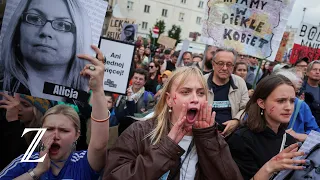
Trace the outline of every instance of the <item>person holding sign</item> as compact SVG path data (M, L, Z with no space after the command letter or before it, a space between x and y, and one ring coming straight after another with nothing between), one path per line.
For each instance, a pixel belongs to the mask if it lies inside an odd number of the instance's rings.
M93 64L87 64L80 74L85 77L89 78L89 86L92 91L91 135L91 140L88 146L88 150L75 152L73 150L80 135L80 120L78 114L72 107L64 105L57 105L47 111L42 119L42 128L47 128L41 141L40 152L32 154L29 160L35 160L45 156L43 162L21 162L23 155L17 158L0 173L0 179L15 179L19 180L46 179L98 179L101 171L104 166L109 133L109 122L110 112L107 110L108 106L105 100L103 85L104 71L103 55L97 47L92 46L98 55L99 60L88 55L78 55L79 58L87 60Z
M303 155L303 151L292 155L286 154L297 151L297 145L293 145L294 147L286 151L276 159L272 159L286 147L296 143L296 140L291 136L285 132L287 125L290 121L291 116L294 110L295 92L295 87L289 79L281 75L271 75L261 80L254 92L252 97L246 106L245 112L247 115L244 126L237 130L228 140L231 153L241 172L245 180L251 179L252 178L260 180L260 176L255 175L261 168L265 168L265 164L269 165L268 161L275 162L274 166L281 165L282 169L278 169L276 170L291 169L303 169L292 165L296 163L291 158L296 156ZM274 171L270 173L270 167L268 173L270 177ZM282 167L281 163L285 164Z
M211 178L229 180L238 180L242 179L240 172L232 158L228 146L222 137L219 135L215 121L215 113L207 102L208 92L208 88L200 70L196 67L180 67L171 76L164 87L160 99L155 108L154 114L151 119L134 123L119 137L115 145L108 153L106 167L104 173L104 179L113 180L121 180L132 179L130 180L177 179L194 180Z
M75 89L87 91L88 87L84 77L79 76L81 69L85 66L86 62L78 58L75 54L84 53L88 54L92 52L90 48L91 40L91 33L90 22L84 9L78 0L59 0L55 1L47 0L21 0L11 18L6 31L3 36L1 55L1 62L4 68L1 72L0 78L2 83L0 87L1 88L10 92L16 92L46 99L61 100L55 96L45 95L43 92L45 82L61 85Z

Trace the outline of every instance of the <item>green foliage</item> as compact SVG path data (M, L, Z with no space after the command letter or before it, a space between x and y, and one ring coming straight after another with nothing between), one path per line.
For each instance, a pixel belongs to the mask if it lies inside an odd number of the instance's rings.
M153 38L152 35L153 28L155 27L155 26L159 28L159 38L161 34L165 32L166 25L165 24L164 20L159 20L161 21L157 21L155 25L149 30L149 38L151 41L151 43L155 42L156 43L158 40L158 38ZM153 40L155 39L155 41Z
M181 27L176 25L172 25L172 27L168 32L168 37L172 38L176 40L177 40L176 45L181 42L181 31L182 31Z

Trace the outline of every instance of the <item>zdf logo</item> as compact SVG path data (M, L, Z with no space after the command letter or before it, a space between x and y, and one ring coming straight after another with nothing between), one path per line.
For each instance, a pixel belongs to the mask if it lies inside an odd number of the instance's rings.
M22 156L21 162L43 162L47 154L46 154L42 157L38 159L33 160L31 159L30 158L36 148L40 142L40 141L45 133L47 129L48 128L25 128L21 137L23 137L26 133L34 131L38 131L37 132L35 136L32 141L23 157Z

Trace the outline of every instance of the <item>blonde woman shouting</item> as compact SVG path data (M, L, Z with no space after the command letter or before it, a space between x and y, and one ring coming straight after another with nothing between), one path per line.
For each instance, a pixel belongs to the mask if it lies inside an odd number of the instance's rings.
M215 113L211 113L212 109L208 104L207 99L208 88L200 70L195 67L183 67L176 70L170 78L164 87L159 101L155 108L154 116L150 120L137 122L131 125L118 139L114 147L109 151L104 175L104 179L110 180L115 179L124 180L129 179L133 180L176 179L190 180L197 179L216 179L235 180L242 179L240 172L232 158L227 144L223 138L218 132L215 124Z

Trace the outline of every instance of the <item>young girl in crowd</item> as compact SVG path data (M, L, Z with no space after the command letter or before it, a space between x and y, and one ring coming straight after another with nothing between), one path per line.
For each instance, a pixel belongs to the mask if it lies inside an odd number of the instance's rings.
M167 81L170 76L171 76L172 72L168 70L167 70L165 71L161 74L160 81L161 79L161 81L159 85L158 85L156 89L157 93L160 89L162 89L164 85Z
M246 80L248 71L248 65L244 62L237 62L234 67L234 69L233 74L237 75L244 79L245 80ZM246 85L248 89L248 93L249 97L251 97L253 93L254 90L252 89L252 85L246 82Z
M297 164L306 163L303 159L300 163L290 159L294 156L303 155L303 152L293 152L298 150L296 144L279 155L275 157L283 148L296 142L294 138L289 135L286 135L285 131L294 110L295 91L293 83L285 77L281 75L271 75L261 80L246 107L245 112L248 116L243 127L238 130L229 138L228 142L231 153L241 172L245 180L251 179L261 180L263 175L268 179L273 175L268 166L273 163L281 168L275 168L273 172L284 169L302 169L302 166L294 166L291 164Z
M160 77L160 82L157 87L156 90L157 92L154 97L157 101L160 99L160 94L161 96L162 89L164 85L167 81L170 76L171 76L172 72L168 70L167 70L163 72Z
M297 97L296 96L294 104L295 106L294 111L291 117L287 132L288 133L296 139L301 142L302 142L307 138L307 134L308 134L313 130L319 132L320 132L320 129L308 105ZM273 72L277 75L282 75L288 78L295 86L296 95L298 95L298 93L301 87L303 82L301 77L298 76L293 69L281 69L275 72ZM295 116L296 113L296 118Z
M141 58L138 54L135 54L134 57L134 67L137 68L142 68L143 66Z
M158 82L160 74L160 64L157 62L154 61L149 63L149 77L145 85L145 89L148 91L154 93L152 94L156 94L157 90L156 92L157 85L158 87Z
M23 138L20 138L25 128L38 128L42 125L40 121L44 113L50 108L51 104L48 100L37 98L31 96L15 94L15 96L11 96L0 91L0 96L6 98L0 101L0 108L4 108L6 110L3 116L4 117L0 117L0 140L4 148L2 149L0 165L0 171L7 165L15 158L21 154L26 152L27 149L33 139L35 133L30 132L30 133L25 134Z
M168 180L175 179L208 179L212 178L217 179L233 180L242 179L241 175L236 165L232 159L228 146L216 129L215 120L215 113L210 114L212 109L207 102L207 97L208 89L200 70L195 67L182 67L175 71L164 86L160 99L155 108L154 116L149 120L136 122L124 131L108 154L106 168L104 172L104 179L116 179L123 180L127 179L146 180L163 178Z
M90 77L89 83L89 87L92 91L92 103L91 126L91 140L87 151L72 152L80 133L80 123L79 116L72 107L64 105L58 105L48 110L42 118L42 127L47 129L41 141L40 153L33 153L30 159L35 160L43 157L43 162L21 162L23 154L11 162L0 174L0 179L37 179L98 179L99 173L105 165L106 147L107 149L109 121L110 113L107 109L107 104L104 97L103 83L104 73L103 55L97 47L92 46L98 55L99 60L87 55L78 55L79 58L89 60L93 64L87 64L80 73L83 76Z

